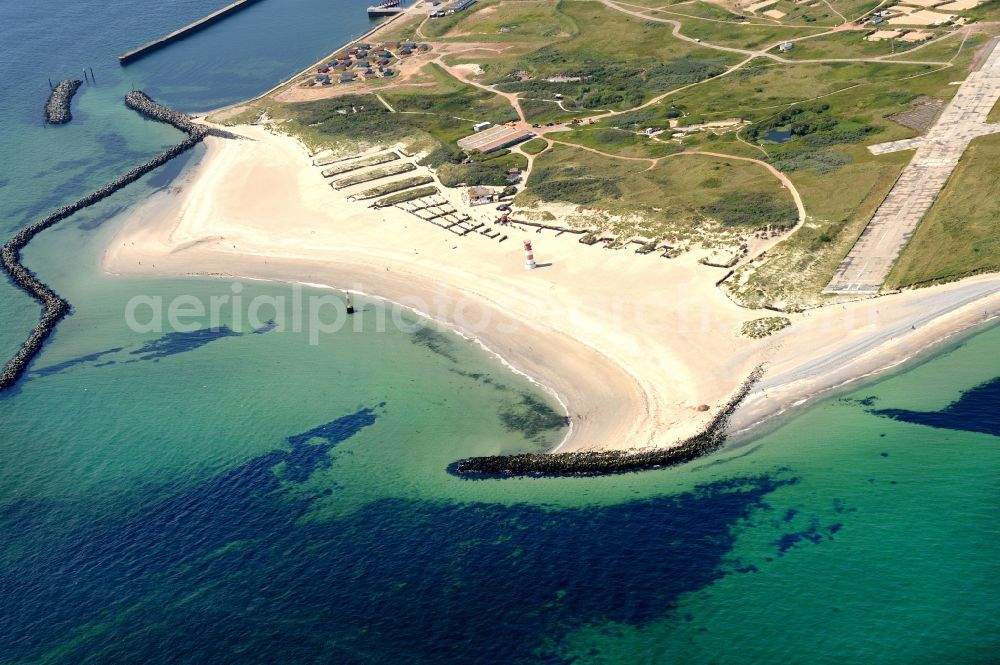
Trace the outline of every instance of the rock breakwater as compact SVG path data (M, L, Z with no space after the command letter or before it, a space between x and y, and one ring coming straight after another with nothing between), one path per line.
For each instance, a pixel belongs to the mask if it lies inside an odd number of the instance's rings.
M0 373L0 392L15 384L61 319L70 312L70 304L37 278L34 273L22 264L20 252L39 233L80 210L95 204L195 146L207 134L206 129L193 123L188 116L158 104L140 91L130 91L125 98L126 105L151 119L170 124L188 135L183 141L159 154L147 162L134 168L97 190L66 206L59 208L44 218L20 230L0 248L0 269L7 273L14 284L41 304L43 312L38 324Z
M72 119L71 110L71 100L83 82L79 80L63 80L53 88L45 107L45 114L46 122L53 124L66 124Z
M763 372L763 368L759 365L740 386L730 399L701 432L674 447L648 450L590 451L546 454L532 453L468 458L449 465L448 470L451 474L472 479L526 476L543 477L609 475L667 467L688 462L718 450L725 441L729 418L746 397Z

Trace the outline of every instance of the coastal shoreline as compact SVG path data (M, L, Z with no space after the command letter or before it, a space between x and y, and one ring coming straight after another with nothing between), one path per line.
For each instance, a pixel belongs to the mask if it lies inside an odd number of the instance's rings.
M739 338L734 331L740 322L766 313L740 309L714 287L715 271L680 259L669 264L583 246L570 239L534 235L553 259L553 267L524 273L518 246L493 245L478 237L458 239L399 210L353 209L326 186L297 140L255 127L240 127L255 140L223 143L210 137L206 156L183 175L182 193L164 206L136 211L104 255L105 269L114 273L248 278L318 284L410 305L416 300L437 305L419 312L475 340L515 370L529 376L566 405L573 427L556 451L668 448L695 435L719 410L756 363L765 362L765 377L733 415L732 431L741 437L796 404L901 362L945 337L1000 311L1000 277L994 275L794 314L792 327L762 341ZM641 327L631 326L627 304L614 305L626 319L608 321L611 308L593 305L646 286L655 291L672 283L678 300L687 291L687 304L707 325L685 327L684 303L667 298L647 303ZM488 327L463 326L460 314L471 306L491 314ZM824 353L840 360L837 371L815 365ZM971 294L969 303L953 306L962 293ZM291 229L282 219L300 220Z

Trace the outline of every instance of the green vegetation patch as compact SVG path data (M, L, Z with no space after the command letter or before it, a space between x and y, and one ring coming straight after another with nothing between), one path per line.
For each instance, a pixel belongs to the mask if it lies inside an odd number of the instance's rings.
M651 169L649 162L608 157L565 144L557 144L537 157L526 190L518 195L518 204L529 206L536 202L560 202L574 204L622 218L620 233L650 238L669 237L689 237L708 228L725 229L727 222L733 232L743 233L768 224L773 226L786 223L788 212L795 221L795 208L790 196L773 176L760 166L745 162L698 155L680 155L666 159ZM741 226L751 223L739 216L741 206L754 206L754 226ZM717 213L720 225L708 224Z
M684 22L680 33L688 37L700 39L705 42L722 46L751 50L756 50L777 45L782 41L821 33L823 28L796 28L776 25L753 24L746 22L723 22L690 20Z
M794 106L770 117L749 126L745 131L746 139L755 143L765 140L768 132L781 128L789 131L793 139L801 137L804 145L811 147L817 147L843 143L860 143L872 135L883 131L881 127L853 120L839 119L828 112L831 104L823 102L800 106Z
M1000 0L990 0L970 10L966 10L962 12L963 16L967 17L969 21L982 22L988 22L1000 21Z
M721 6L701 1L691 2L672 2L666 3L655 0L651 0L647 3L629 3L633 4L649 4L657 9L649 12L650 16L661 17L666 14L668 18L696 17L725 22L749 24L745 16L730 11ZM669 6L661 11L660 8L665 5ZM694 21L684 23L694 23Z
M321 172L324 177L331 177L345 173L398 160L400 156L394 152L388 152L360 159L340 162L326 169Z
M416 31L418 27L424 19L424 16L417 14L401 20L396 20L392 26L382 32L378 36L378 42L383 43L387 42L420 41Z
M509 184L507 178L509 169L526 169L528 160L522 155L508 152L504 153L492 153L484 159L475 159L467 163L444 163L438 166L438 176L444 186L453 187L463 184L470 186L475 185L503 186Z
M506 92L522 92L528 94L563 94L563 105L570 110L629 108L641 104L654 94L687 84L695 83L723 73L730 61L724 57L696 57L688 55L663 62L651 62L644 58L628 61L593 60L581 62L560 54L558 46L548 46L525 56L522 64L528 71L550 68L556 63L561 63L558 77L524 79L516 72L496 81L497 88ZM557 112L559 107L553 104Z
M397 112L420 112L437 114L455 117L472 122L489 121L496 123L516 119L516 114L506 99L487 91L465 84L451 76L441 67L434 63L430 63L420 71L432 77L435 85L426 87L414 87L400 86L385 90L381 94Z
M760 192L728 192L710 204L705 205L701 208L705 215L727 226L768 227L781 229L793 227L797 221L797 209L789 197L780 198L770 193Z
M660 141L635 132L613 127L594 125L551 136L559 141L584 146L607 153L624 157L659 158L684 150L680 145Z
M505 2L481 0L470 8L450 16L427 20L422 31L429 37L442 37L446 40L456 40L482 42L537 42L570 37L576 32L576 25L558 10L559 0L545 0L538 2Z
M392 206L401 203L436 194L439 192L438 188L433 186L424 186L397 193L378 200L373 205L379 208Z
M791 321L788 318L779 316L772 316L770 317L764 317L744 322L741 327L740 333L744 336L755 339L763 338L771 335L791 325Z
M519 103L527 121L536 124L557 123L561 124L570 122L594 111L592 110L579 110L569 111L565 110L553 99L542 99L530 95L546 96L547 92L543 91L527 92L528 97L521 95Z
M552 98L556 93L564 95L564 105L569 109L625 108L641 103L656 94L683 84L701 80L718 73L738 60L739 55L718 52L673 38L669 24L647 21L610 9L597 2L576 1L559 3L554 9L576 27L569 37L550 39L540 48L514 58L490 63L488 81L506 91L525 92L527 97Z
M334 181L331 185L334 189L340 189L355 185L405 173L417 169L413 164L406 162L361 173Z
M559 429L566 426L567 422L566 417L561 415L539 399L527 393L522 393L520 401L514 404L505 404L499 412L500 420L506 429L522 433L527 439L533 439L546 432Z
M1000 188L1000 135L976 138L970 145L943 191L919 226L888 277L886 285L890 288L955 280L973 274L1000 270L1000 197L996 196Z
M870 41L865 38L872 31L846 31L824 35L795 43L793 50L783 53L774 52L784 58L793 60L833 58L855 58L889 56L894 53L902 55L924 42L907 42L900 39L890 40ZM912 58L930 62L936 58L921 51L919 58L912 56ZM960 40L954 40L952 50L957 47Z
M987 117L987 122L991 123L1000 122L1000 99L991 110Z
M548 145L546 141L540 138L533 138L520 146L522 151L530 155L536 155L546 149Z
M381 92L396 110L408 112L392 113L372 95L349 95L307 102L261 104L270 117L286 119L281 129L300 137L310 148L355 147L403 143L409 152L455 151L457 140L472 133L473 123L484 120L500 123L516 118L516 114L504 98L462 83L434 64L424 69L431 85L412 86L402 85Z
M740 118L756 122L764 121L794 106L829 103L829 114L846 121L858 121L887 128L895 124L883 118L907 108L908 102L920 94L937 95L953 73L947 70L913 78L917 74L928 74L934 67L919 65L868 63L782 64L758 58L737 71L676 93L653 105L612 119L617 126L665 126L672 119L680 119L682 126L732 118ZM897 130L901 137L912 134Z
M871 11L882 4L881 0L827 0L831 6L839 12L849 20L854 20L869 13Z
M363 200L382 196L413 187L421 185L425 185L435 180L430 176L423 175L419 176L415 176L401 180L383 184L363 191L357 194L352 195L352 199Z
M787 149L769 158L770 163L783 172L791 172L803 170L809 170L819 175L831 173L852 162L852 158L848 153L834 150L819 150L806 146L798 148Z

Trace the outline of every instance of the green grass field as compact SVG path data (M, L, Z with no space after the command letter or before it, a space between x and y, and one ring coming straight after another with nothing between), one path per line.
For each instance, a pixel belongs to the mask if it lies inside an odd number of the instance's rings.
M932 71L932 66L869 63L785 64L757 59L739 71L680 92L640 111L621 115L609 121L617 126L662 126L680 110L685 114L681 124L691 124L736 117L758 120L780 112L794 104L822 98L826 102L854 108L852 115L874 115L868 105L871 99L890 100L890 106L879 107L891 113L902 109L909 100L920 94L936 93L953 73L945 75L937 74L933 80L911 79L896 86L898 79ZM944 93L953 94L955 90L945 88Z
M538 2L501 2L497 0L480 0L468 10L447 17L429 20L425 25L423 31L427 36L459 41L478 42L544 42L565 39L574 35L577 30L577 26L556 8L560 0L545 0Z
M984 22L991 22L1000 21L1000 0L991 0L973 9L961 12L969 21Z
M530 155L536 155L541 152L547 147L547 142L539 138L534 138L520 145L522 151Z
M526 96L522 96L520 103L522 109L528 122L542 124L549 122L556 122L565 123L592 113L594 111L566 112L552 99L540 99L532 96L539 93L526 93Z
M961 32L951 32L930 30L936 33L936 37L925 45L899 53L899 44L897 40L897 54L889 59L914 59L924 61L938 61L949 62L961 51L974 50L983 43L983 35L970 35L963 44L963 38Z
M746 20L743 15L726 9L722 6L701 1L678 3L663 3L654 1L649 3L654 9L648 12L649 16L675 19L694 18L702 18L717 21L725 21L734 22ZM646 4L644 3L630 3L634 4Z
M513 59L503 68L492 64L488 72L490 82L507 91L524 91L528 97L550 98L555 93L564 94L568 108L626 108L642 102L658 93L711 76L739 60L738 56L704 48L672 38L669 25L650 22L614 11L596 2L569 0L562 0L552 10L577 26L572 35L564 39L554 38L543 47ZM579 78L573 81L551 82L545 80L558 77ZM527 72L532 78L528 80L513 76L513 72ZM606 35L615 35L613 42Z
M713 44L742 49L755 50L777 45L780 41L821 33L825 28L797 27L774 25L689 20L683 22L682 34L688 37L699 39Z
M859 58L888 56L896 53L900 59L914 59L922 61L946 61L953 55L961 40L957 39L946 42L952 52L935 54L930 51L931 46L920 49L911 54L908 52L920 45L915 43L908 43L899 39L893 40L868 41L866 37L872 30L842 32L820 36L795 43L792 51L780 54L784 58L794 60L833 58Z
M624 157L655 158L663 157L681 150L680 146L657 141L634 132L612 127L597 125L577 128L570 131L552 134L548 137L560 142L573 144L591 148L610 154Z
M993 135L974 139L943 191L919 226L891 272L885 286L891 288L952 280L981 272L1000 270L1000 197L996 196L1000 188L1000 136Z
M399 112L424 112L470 120L474 122L485 120L496 123L517 117L505 98L463 83L451 76L439 65L431 63L422 68L422 72L430 76L434 82L433 87L401 86L379 93Z
M418 15L395 21L387 30L379 35L378 42L422 41L417 36L416 29L424 19L424 16Z
M828 0L829 4L849 20L854 20L862 16L867 14L881 4L880 0Z
M438 169L438 175L444 185L450 187L480 185L503 186L508 184L506 179L507 171L514 168L523 169L527 168L527 158L522 155L505 151L500 151L484 155L478 155L476 159L470 163L455 164L451 163L443 163Z
M987 121L991 123L1000 122L1000 101L998 101L990 112L987 117Z

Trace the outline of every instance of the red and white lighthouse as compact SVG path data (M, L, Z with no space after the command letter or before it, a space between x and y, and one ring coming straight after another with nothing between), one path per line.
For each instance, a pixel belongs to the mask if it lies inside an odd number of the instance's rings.
M525 256L525 269L530 270L535 268L536 264L533 255L532 245L530 240L523 240Z

